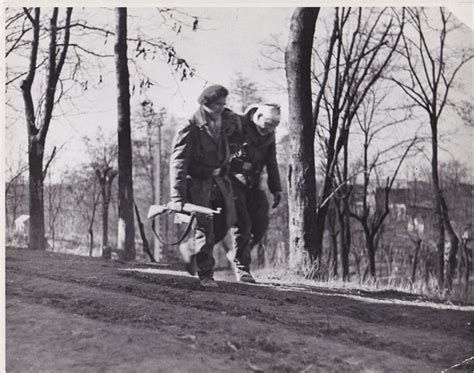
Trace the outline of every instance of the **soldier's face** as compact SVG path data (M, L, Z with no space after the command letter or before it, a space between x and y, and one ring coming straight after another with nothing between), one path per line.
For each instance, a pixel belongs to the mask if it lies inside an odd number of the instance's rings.
M270 133L275 131L276 127L279 125L279 121L266 118L262 115L259 115L256 122L258 130L262 135L266 135Z
M214 113L215 114L221 114L226 104L226 97L220 97L218 99L206 104L206 105L210 112Z

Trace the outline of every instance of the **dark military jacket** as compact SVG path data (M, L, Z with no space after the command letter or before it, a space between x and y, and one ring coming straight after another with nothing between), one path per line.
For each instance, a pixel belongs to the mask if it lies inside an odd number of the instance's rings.
M255 123L253 123L252 118L257 108L248 111L245 115L241 116L241 125L239 131L234 131L229 138L233 155L232 163L230 171L231 175L243 174L246 179L248 187L256 187L259 185L262 171L265 166L269 177L267 181L270 192L274 193L282 191L276 155L276 146L275 133L273 132L267 135L261 135L258 131Z
M188 202L206 207L211 207L211 194L214 183L218 186L224 199L226 218L226 222L229 228L233 225L236 219L235 207L233 199L232 186L228 174L231 153L230 152L228 137L236 128L235 114L226 108L222 115L222 123L219 136L215 137L210 132L204 110L200 108L192 117L185 126L179 129L175 137L170 158L170 198L174 201Z

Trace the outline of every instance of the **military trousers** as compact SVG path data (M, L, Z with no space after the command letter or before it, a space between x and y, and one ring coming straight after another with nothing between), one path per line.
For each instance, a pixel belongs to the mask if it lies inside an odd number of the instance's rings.
M227 233L228 228L226 222L225 204L222 194L217 186L213 185L213 189L211 193L210 206L213 209L221 208L222 212L211 217L201 214L196 214L196 218L193 225L196 257L195 255L198 274L199 278L212 277L214 272L215 262L213 251L214 245L223 240Z
M267 230L269 222L269 205L264 191L256 187L249 188L237 181L233 180L233 187L235 204L237 216L237 221L231 230L233 240L233 247L235 254L234 262L237 268L246 271L250 270L252 248L261 242Z

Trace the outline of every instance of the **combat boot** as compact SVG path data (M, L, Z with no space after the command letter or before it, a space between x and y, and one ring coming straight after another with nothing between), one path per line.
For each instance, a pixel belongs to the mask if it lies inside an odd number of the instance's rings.
M202 287L207 288L217 288L219 287L216 281L211 277L204 277L200 279L200 283Z
M249 270L247 270L236 268L235 272L237 281L241 282L246 283L256 284L257 283L253 276L251 274Z

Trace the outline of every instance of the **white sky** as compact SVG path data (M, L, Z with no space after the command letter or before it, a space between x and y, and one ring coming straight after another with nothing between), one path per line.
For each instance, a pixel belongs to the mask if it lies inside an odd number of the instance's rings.
M270 89L275 81L286 85L284 71L272 72L264 71L259 67L267 62L261 55L262 44L271 40L272 35L277 35L284 45L287 39L290 18L293 8L181 8L183 12L197 16L200 20L198 32L183 31L178 36L162 27L157 29L160 19L156 9L129 9L129 36L134 37L137 23L144 32L155 28L168 41L173 44L178 54L184 57L197 71L198 76L180 83L179 78L170 73L170 67L165 64L149 59L140 66L156 84L141 95L136 92L132 97L132 113L139 102L145 98L151 99L157 108L164 106L177 117L188 117L197 107L196 99L207 82L222 84L233 90L229 84L237 72L241 72L262 87L263 95L268 101L281 103L285 119L287 99L286 94ZM54 111L57 117L51 124L47 139L46 155L50 152L53 146L64 146L54 165L58 171L69 167L87 159L81 138L85 135L94 135L100 126L105 133L113 135L116 130L116 91L113 58L103 59L101 72L98 68L89 77L89 88L86 92L77 88L74 93L80 96L74 107L64 103ZM449 143L445 143L448 151L441 154L442 159L447 160L452 157L462 160L473 159L473 127L467 127L449 118ZM19 96L18 105L21 109L16 121L7 117L7 125L5 154L7 165L20 159L26 160L26 126L22 117L23 104ZM114 15L112 10L96 9L77 10L77 12L86 12L90 25L97 21L111 24L109 28L113 30ZM472 69L464 69L461 79L472 89ZM389 135L395 139L406 137L407 127L399 127ZM109 48L109 53L113 53L113 37L109 37L108 43L105 47L102 40L96 40L98 48ZM97 85L99 74L103 74L103 84ZM134 52L134 45L129 45L129 56ZM320 13L317 30L322 30ZM465 35L472 40L472 32ZM132 75L136 71L130 66ZM282 125L280 133L285 131Z

